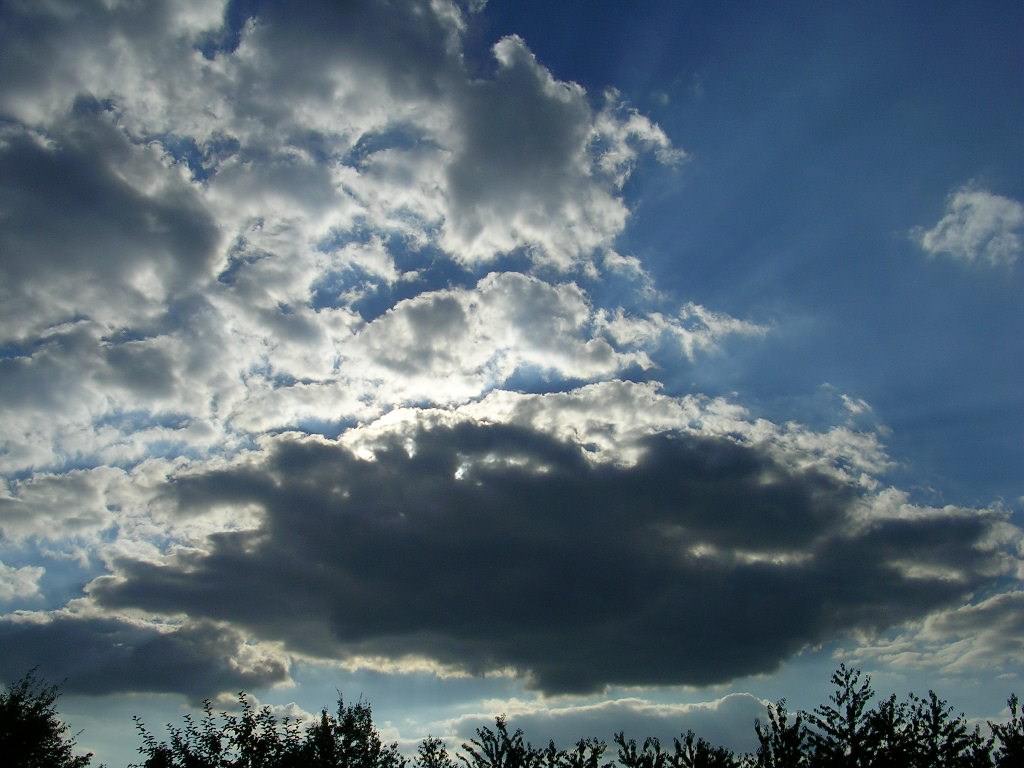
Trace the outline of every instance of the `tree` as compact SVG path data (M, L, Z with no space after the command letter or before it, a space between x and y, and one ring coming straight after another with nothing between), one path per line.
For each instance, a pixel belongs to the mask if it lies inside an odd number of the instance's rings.
M832 676L831 681L835 688L827 703L816 708L809 718L815 729L811 733L810 739L814 750L814 764L823 768L869 768L872 758L870 747L870 723L867 706L874 695L869 675L862 680L860 671L841 664Z
M525 740L521 728L512 733L508 731L506 716L502 715L495 720L495 730L485 727L476 729L477 738L461 745L467 756L459 755L466 768L540 768L545 762L544 752L535 748Z
M910 719L910 712L906 702L897 703L895 695L891 695L876 706L869 716L869 748L873 756L872 768L906 768L911 765L915 750L914 735Z
M610 768L613 764L609 762L602 763L601 760L607 749L607 744L602 740L595 738L577 740L572 749L561 752L559 758L560 768Z
M1007 702L1010 714L1010 718L1008 722L1001 724L990 722L988 724L993 734L1000 744L995 756L995 765L999 768L1012 768L1016 766L1024 765L1024 709L1019 709L1019 701L1017 695L1012 693Z
M651 737L645 739L640 748L634 739L626 740L622 731L614 735L614 741L618 747L618 760L626 768L666 768L669 756L661 747L659 739Z
M930 690L926 699L910 695L910 728L912 745L910 765L920 768L968 768L991 765L992 741L983 739L978 728L970 732L963 714L954 715L954 709Z
M76 739L69 734L69 728L57 715L55 704L59 696L58 687L46 684L36 676L35 670L31 670L25 676L5 690L0 690L0 751L8 768L84 768L91 763L92 754L75 755Z
M755 731L759 744L755 758L757 768L805 768L810 765L809 759L808 732L803 723L803 716L797 713L790 724L785 699L781 699L774 705L767 705L768 723L763 725L760 720L755 720Z
M692 730L688 730L681 738L674 738L674 752L670 761L673 768L739 768L739 763L731 751L722 746L714 746L702 738L698 738Z
M185 716L183 729L168 725L169 743L158 742L139 719L135 718L143 743L139 750L145 757L142 768L405 768L406 760L399 754L397 744L384 744L373 724L370 705L362 701L346 706L339 694L336 716L323 709L319 718L301 732L298 723L287 718L279 722L268 707L256 709L243 692L238 695L240 715L221 713L219 725L210 701L204 701L202 716L198 724L189 714Z
M415 768L455 768L455 764L449 755L443 740L429 735L419 744Z
M399 752L396 743L384 744L372 720L372 709L368 702L359 701L353 705L345 705L339 693L337 715L332 717L324 708L319 719L307 729L306 739L301 751L303 763L311 768L405 768L406 760Z

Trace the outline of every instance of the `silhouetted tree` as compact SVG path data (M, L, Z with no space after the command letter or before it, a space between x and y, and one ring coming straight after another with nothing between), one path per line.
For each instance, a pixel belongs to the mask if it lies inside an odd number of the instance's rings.
M47 685L36 676L34 669L5 690L0 690L0 753L4 766L11 768L83 768L91 763L92 754L75 755L75 738L69 735L69 728L57 715L55 704L59 696L58 686Z
M808 718L814 727L809 737L814 751L814 764L823 768L867 768L871 767L870 731L871 725L867 706L874 695L869 676L862 677L861 671L841 665L832 675L831 681L835 688L827 703L816 708Z
M618 761L626 768L665 768L668 761L669 755L662 750L660 741L656 738L650 737L645 739L639 749L635 739L626 740L622 731L614 735L614 741L618 748Z
M610 768L614 763L601 761L607 749L607 744L602 740L595 738L579 739L571 748L560 753L559 761L562 768Z
M509 734L505 715L500 715L495 722L495 731L487 727L476 728L477 738L462 744L462 749L467 755L459 755L459 760L465 764L466 768L540 768L545 762L544 752L535 748L525 741L521 728Z
M899 703L893 695L868 709L874 694L869 676L841 664L830 680L835 687L827 702L808 714L787 712L785 699L767 707L767 721L755 720L758 747L755 755L738 756L725 747L715 746L690 731L673 740L674 750L665 750L658 738L646 738L640 745L620 732L614 736L620 768L1022 768L1024 764L1024 713L1015 694L1008 699L1009 721L988 724L993 736L987 738L932 690L923 698L912 694ZM241 692L237 714L215 713L207 700L198 719L186 714L181 729L168 724L168 742L160 742L134 717L142 742L143 768L406 768L408 762L395 743L385 744L373 723L371 705L362 701L347 706L339 695L336 714L325 710L307 727L287 718L279 722L268 707L258 708ZM0 693L0 766L9 768L87 768L92 755L73 755L75 741L56 714L57 687L44 685L32 673ZM510 731L505 716L499 716L494 728L480 727L457 756L464 768L613 768L614 762L602 762L608 746L598 738L582 739L564 751L551 742L541 750L527 742L521 729ZM413 768L457 768L441 739L429 736L420 744Z
M256 710L243 692L239 697L240 715L221 713L219 725L209 701L204 702L202 716L198 724L189 714L184 717L184 729L168 725L169 743L158 742L139 719L135 718L143 743L139 751L145 758L142 768L404 768L407 762L398 751L397 744L384 744L373 724L370 705L361 701L354 705L345 705L340 695L336 716L322 710L320 717L302 732L298 723L287 718L279 722L267 706Z
M1012 693L1007 702L1011 718L1004 724L989 722L988 724L995 737L999 742L999 747L995 754L995 765L999 768L1011 768L1024 765L1024 709L1019 709L1019 701L1017 695Z
M873 757L872 768L906 768L911 765L915 750L908 706L905 702L897 702L895 695L891 695L876 706L869 715L868 741L869 749Z
M692 730L688 730L681 738L674 738L674 753L671 757L670 761L672 768L739 768L740 763L732 752L724 747L712 745L702 738L697 737Z
M964 715L954 715L954 709L930 690L926 699L910 695L910 724L911 760L907 764L917 768L968 768L991 765L992 741L983 739L979 730L969 731Z
M414 768L455 768L455 763L451 758L442 739L428 735L419 745Z
M368 703L360 701L353 705L345 705L339 694L337 716L330 716L326 709L322 710L320 718L309 727L302 751L303 764L315 768L404 768L407 761L399 752L396 743L384 744L372 721L372 710Z
M767 706L768 720L767 724L762 724L760 720L755 720L755 731L758 741L758 747L755 758L756 768L805 768L811 765L807 730L803 723L803 716L797 712L791 724L785 699L780 699L776 704Z

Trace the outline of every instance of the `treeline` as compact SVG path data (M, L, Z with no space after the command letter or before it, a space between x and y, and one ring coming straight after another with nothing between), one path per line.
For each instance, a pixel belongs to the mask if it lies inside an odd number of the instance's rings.
M894 695L876 702L869 676L842 665L831 678L834 689L827 702L809 712L789 712L783 699L767 708L767 718L753 723L758 745L754 753L740 754L710 743L689 730L667 745L652 737L639 742L619 731L610 745L598 738L584 738L567 748L531 745L521 730L511 731L504 716L498 717L493 727L480 727L453 757L441 738L424 738L414 758L403 756L396 743L384 743L373 722L371 706L364 701L348 705L339 697L336 712L323 711L310 724L275 717L268 707L256 708L244 693L239 694L239 712L216 714L208 701L199 720L186 715L182 726L169 725L162 740L135 717L140 742L141 768L979 768L1021 768L1024 764L1024 715L1014 694L1008 700L1010 720L971 728L964 717L931 690L926 697L911 695L899 702ZM11 768L88 768L92 755L74 755L75 741L56 714L57 688L41 684L32 673L0 694L0 754Z

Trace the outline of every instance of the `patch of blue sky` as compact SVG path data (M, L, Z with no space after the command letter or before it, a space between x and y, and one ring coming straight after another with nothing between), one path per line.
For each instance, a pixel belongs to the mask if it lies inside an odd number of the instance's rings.
M46 344L49 341L45 338L39 338L27 339L23 341L9 341L0 345L0 360L7 360L30 357L33 353Z
M592 379L587 379L562 376L552 369L534 365L526 364L518 367L506 380L498 383L497 388L530 394L543 394L568 391L590 383ZM633 381L643 381L649 377L639 366L632 365L607 377Z
M153 428L159 428L175 430L182 429L189 425L191 419L187 414L165 413L154 413L149 411L133 410L112 412L94 419L93 423L95 428L113 427L123 432L131 433Z
M0 539L0 561L8 567L41 566L45 568L45 572L39 580L39 594L4 602L0 607L4 613L19 610L49 610L61 607L69 600L83 596L83 586L92 579L104 573L105 568L98 558L84 558L74 551L76 542L73 537L57 546L47 541L31 538L16 543ZM111 540L105 534L104 539Z
M299 432L309 435L318 435L328 439L335 439L345 432L358 425L360 421L350 418L331 419L327 418L301 418L296 420L268 430L268 434L281 434L289 432Z
M666 385L734 392L759 415L782 420L800 415L800 397L812 399L825 381L868 401L894 433L887 441L898 458L931 477L950 499L966 502L992 492L1013 495L1024 460L1024 424L1019 365L999 350L1017 349L1024 334L1024 270L977 269L924 256L910 237L913 227L933 225L942 215L948 193L971 180L1012 199L1024 198L1024 148L1019 137L1021 49L1012 32L1024 25L1024 9L1003 4L983 14L970 4L839 6L827 9L800 3L774 8L653 4L644 15L609 6L594 14L571 2L555 13L574 16L574 24L558 24L536 3L515 8L489 6L484 13L489 39L513 25L552 71L594 90L611 83L655 118L691 159L675 170L644 169L624 191L633 214L615 249L640 258L659 290L676 302L691 300L741 318L773 325L768 337L730 341L727 355L665 370ZM655 84L666 96L647 105ZM596 302L606 301L599 288L590 287Z
M430 719L438 721L469 711L477 711L481 700L513 697L532 698L521 682L500 677L476 675L469 677L440 677L428 672L415 672L392 674L366 669L351 672L326 666L298 662L293 665L292 677L299 684L293 689L268 690L260 699L269 703L285 703L294 700L306 709L315 712L323 705L331 706L340 691L346 702L354 702L361 697L372 704L376 722L390 721L409 734L408 724L403 729L402 720L416 719L422 724L424 715L429 714ZM425 736L425 730L413 730L411 736Z
M227 265L217 276L218 282L227 285L233 285L237 278L238 274L245 266L250 265L270 256L270 254L264 251L250 249L247 240L240 236L229 247L227 255Z
M235 52L241 41L241 36L247 22L259 13L260 8L265 4L266 0L229 0L225 8L222 28L205 35L198 40L195 46L206 59L214 59L218 54Z
M399 233L379 231L367 228L333 234L331 238L318 244L319 249L326 252L337 250L350 243L366 244L374 237L380 237L399 274L416 273L390 283L354 264L327 273L312 285L310 304L315 309L349 306L368 322L378 317L401 301L412 298L426 291L473 286L479 276L456 262L435 246L421 247L413 244Z

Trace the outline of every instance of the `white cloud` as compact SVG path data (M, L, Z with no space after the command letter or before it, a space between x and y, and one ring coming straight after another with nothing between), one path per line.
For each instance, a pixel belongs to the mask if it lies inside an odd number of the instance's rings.
M536 261L563 270L593 259L594 250L608 246L623 228L629 212L618 193L641 152L652 153L662 164L676 163L682 156L658 125L622 104L613 93L602 112L594 113L580 84L557 80L536 58L520 37L508 35L493 46L498 70L493 80L471 81L461 93L453 117L452 157L445 176L446 210L441 243L458 259L471 263L525 247Z
M0 602L9 602L16 599L22 599L36 597L40 595L39 582L45 572L45 568L38 566L11 567L0 561Z
M733 335L759 337L769 332L766 326L738 319L725 314L712 311L700 305L689 302L680 309L676 317L668 317L658 311L643 315L629 315L620 307L610 314L603 312L598 322L612 340L621 345L630 346L656 344L661 338L671 338L678 344L683 354L692 361L698 353L716 350L723 338Z
M915 622L896 634L866 642L852 652L854 658L887 664L897 668L923 669L944 674L973 676L983 670L999 672L1017 671L1024 662L1024 591L1010 591L997 594L975 603L935 613L920 622Z
M342 351L342 372L347 360L366 377L379 379L378 396L394 403L405 401L457 402L479 395L503 382L519 369L528 366L566 378L586 380L608 376L632 364L648 367L649 362L643 352L618 352L605 340L587 333L594 313L586 295L575 283L552 284L520 273L491 273L471 289L451 289L426 293L402 302L363 328Z
M610 742L614 732L623 731L626 737L641 740L649 736L657 737L664 743L691 729L714 744L720 744L741 752L754 750L755 744L754 719L766 717L765 702L747 693L733 693L715 700L685 704L656 702L636 697L611 699L590 703L559 706L546 701L496 700L483 702L488 712L465 714L444 722L441 726L462 739L469 737L477 727L492 726L495 715L506 714L511 727L523 729L527 737L535 743L545 743L550 740L565 748L581 738L598 737Z
M931 255L945 255L970 263L987 263L991 265L1013 265L1024 251L1024 205L1012 199L966 185L953 193L949 198L945 215L935 226L928 230L916 229L913 235L921 247Z

